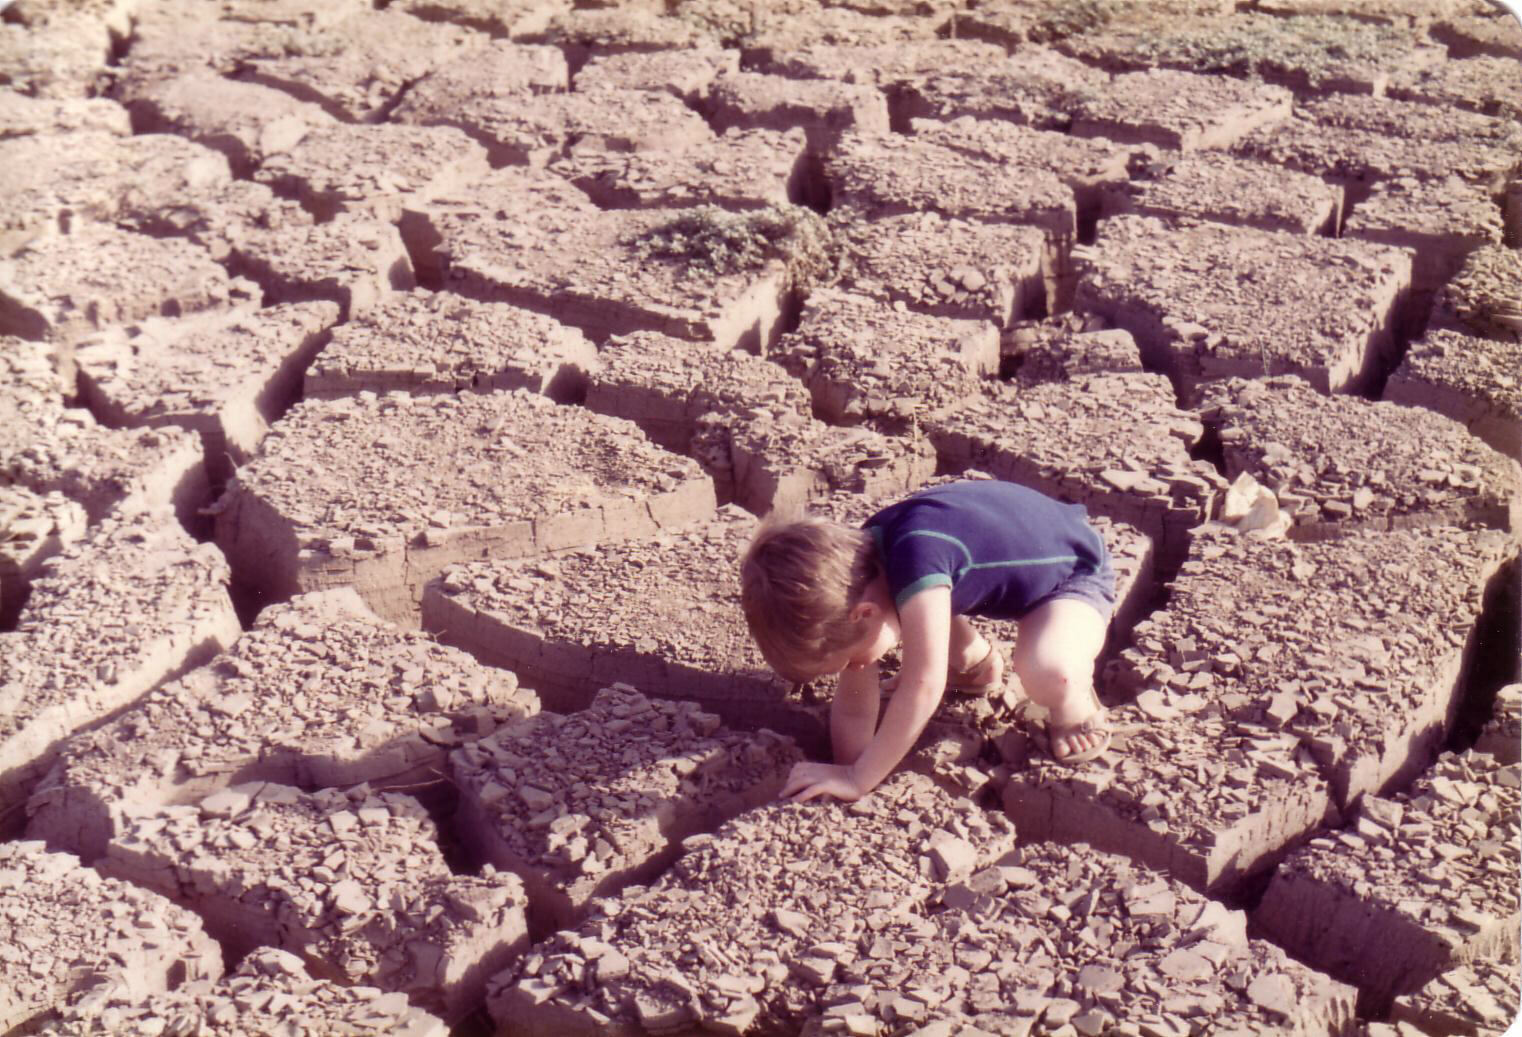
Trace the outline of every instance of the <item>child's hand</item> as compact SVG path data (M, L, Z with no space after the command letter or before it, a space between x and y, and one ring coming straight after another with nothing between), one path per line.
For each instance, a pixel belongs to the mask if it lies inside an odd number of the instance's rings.
M804 761L794 765L778 798L790 798L795 802L803 802L822 795L829 795L846 802L854 801L862 797L867 790L861 789L858 785L851 768L846 766Z

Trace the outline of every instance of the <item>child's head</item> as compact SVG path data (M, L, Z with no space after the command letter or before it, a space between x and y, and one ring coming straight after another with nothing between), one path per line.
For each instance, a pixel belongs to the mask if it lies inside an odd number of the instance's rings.
M741 601L749 628L767 662L787 679L802 681L818 675L820 661L859 642L863 625L851 612L880 571L876 547L867 532L816 518L781 520L770 518L761 524L741 564Z

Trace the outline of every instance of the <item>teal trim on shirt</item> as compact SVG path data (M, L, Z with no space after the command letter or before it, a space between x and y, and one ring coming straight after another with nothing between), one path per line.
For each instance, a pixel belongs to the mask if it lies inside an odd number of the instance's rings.
M1018 567L1075 562L1078 560L1076 555L1070 554L1042 558L1009 560L1005 561L969 564L958 571L958 576L971 570L1007 567Z
M906 601L919 592L935 586L952 586L953 581L950 576L943 573L931 573L920 578L903 589L895 598L895 607L901 609Z
M936 530L921 529L906 531L904 538L923 536L943 540L956 546L963 554L967 561L967 565L961 571L973 566L972 553L962 540Z

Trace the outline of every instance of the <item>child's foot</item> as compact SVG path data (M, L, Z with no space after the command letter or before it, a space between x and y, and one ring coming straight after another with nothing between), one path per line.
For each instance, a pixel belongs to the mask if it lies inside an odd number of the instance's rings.
M1091 686L1086 697L1079 698L1076 708L1069 703L1052 710L1047 726L1051 753L1057 761L1070 764L1084 762L1097 758L1110 746L1111 732L1107 713Z
M1000 689L1004 681L1004 659L996 644L991 640L985 640L987 651L978 662L963 670L948 669L947 689L975 695L988 695Z

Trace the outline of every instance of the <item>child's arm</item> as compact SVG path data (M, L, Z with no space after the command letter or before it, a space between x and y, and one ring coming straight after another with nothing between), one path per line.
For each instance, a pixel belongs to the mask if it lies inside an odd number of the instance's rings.
M855 762L872 739L877 722L880 702L879 679L879 666L875 663L859 668L848 668L839 674L836 691L831 706L830 729L835 763L847 766Z
M858 799L879 784L908 753L939 703L945 688L951 617L949 586L925 589L911 597L899 611L903 663L898 686L891 698L879 729L853 763L847 766L803 762L795 766L781 795L801 802L825 794L848 801Z

